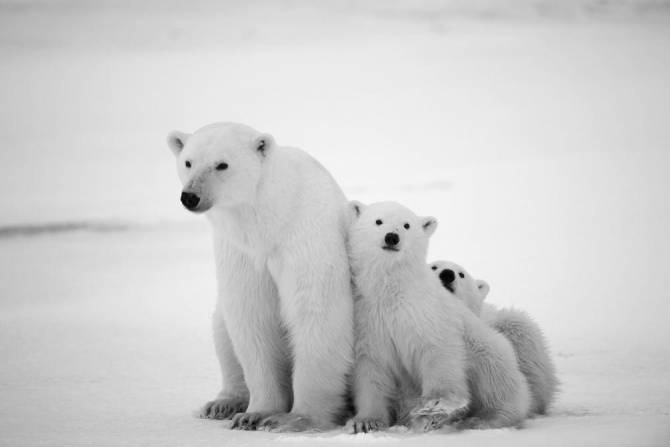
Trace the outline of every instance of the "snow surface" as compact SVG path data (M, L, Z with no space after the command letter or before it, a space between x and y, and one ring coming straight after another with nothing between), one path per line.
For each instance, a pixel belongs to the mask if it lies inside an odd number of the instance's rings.
M670 176L670 17L666 1L488 1L425 1L194 3L190 8L176 2L0 2L0 172L0 446L154 445L349 445L588 445L670 445L670 294L666 283L670 264ZM449 258L491 283L490 302L526 308L545 329L557 361L562 390L550 416L530 420L524 429L422 435L400 432L352 436L340 431L309 436L228 431L224 422L196 419L193 412L216 394L220 379L208 328L215 292L209 228L202 218L187 214L178 203L179 183L164 138L170 128L190 130L214 120L236 120L273 133L279 142L305 148L329 168L351 198L366 201L393 199L440 220L429 259Z

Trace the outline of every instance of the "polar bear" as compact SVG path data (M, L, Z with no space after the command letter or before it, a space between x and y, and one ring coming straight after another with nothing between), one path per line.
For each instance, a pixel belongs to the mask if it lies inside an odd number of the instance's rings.
M426 267L428 241L438 223L433 217L417 217L412 211L395 202L381 202L367 206L355 201L350 204L355 219L349 231L348 248L355 291L355 342L354 395L356 415L349 423L354 432L376 430L402 421L402 415L394 414L397 398L416 401L409 413L410 425L415 426L418 421L426 428L436 428L461 416L468 416L458 425L475 428L500 427L520 424L527 414L529 399L526 381L519 370L513 348L505 338L490 328L436 282Z
M169 147L176 157L178 174L183 186L180 200L189 211L205 214L212 225L219 296L213 318L214 341L223 379L221 393L203 408L201 416L216 419L233 418L232 428L250 430L262 427L269 430L286 431L332 428L342 417L353 359L353 303L350 274L345 239L350 217L345 196L327 170L303 150L278 145L271 136L238 123L216 123L204 127L191 134L174 131L167 138Z
M475 279L471 277L467 271L457 264L449 261L436 261L429 264L430 269L437 275L442 285L467 306L475 315L481 316L483 303L490 289L489 285L483 280Z
M546 414L548 408L554 399L558 384L555 368L543 333L538 324L525 312L515 309L498 309L494 306L483 302L486 298L490 289L488 284L484 280L475 279L461 266L449 261L437 261L428 265L438 277L443 286L461 300L477 315L481 315L482 319L508 339L512 344L516 352L520 368L528 383L531 395L530 414Z

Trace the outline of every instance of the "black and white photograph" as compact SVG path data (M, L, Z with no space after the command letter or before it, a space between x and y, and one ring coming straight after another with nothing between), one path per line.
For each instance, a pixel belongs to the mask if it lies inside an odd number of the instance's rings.
M670 0L0 0L0 347L0 447L179 446L329 446L663 447L670 441Z

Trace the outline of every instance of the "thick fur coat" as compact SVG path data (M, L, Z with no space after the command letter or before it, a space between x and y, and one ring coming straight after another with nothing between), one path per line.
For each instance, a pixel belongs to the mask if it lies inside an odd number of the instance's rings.
M349 233L348 247L355 290L355 356L354 383L356 415L350 422L354 431L370 431L396 423L408 423L426 429L436 428L460 418L462 426L479 428L518 425L527 415L529 400L526 382L518 367L513 349L506 339L486 325L461 303L442 288L426 267L425 261L429 238L438 224L433 217L418 217L408 209L396 203L386 202L366 206L353 201L351 206L355 219Z
M282 431L331 428L341 418L353 356L353 302L345 238L350 216L344 194L329 173L313 158L299 149L279 146L272 137L241 124L219 123L206 126L192 134L173 132L168 136L168 144L176 156L178 173L183 185L182 202L190 211L206 214L213 227L218 293L217 305L213 317L214 340L223 378L222 388L217 398L203 407L202 417L222 419L233 417L233 428L254 429L261 426Z
M490 290L489 285L483 280L475 279L461 266L449 261L435 261L428 266L435 273L444 287L452 293L490 326L505 336L511 343L514 348L520 368L526 378L531 394L530 414L545 414L553 401L558 387L558 381L554 364L551 358L548 346L544 335L538 324L525 312L515 309L498 309L494 306L484 302Z

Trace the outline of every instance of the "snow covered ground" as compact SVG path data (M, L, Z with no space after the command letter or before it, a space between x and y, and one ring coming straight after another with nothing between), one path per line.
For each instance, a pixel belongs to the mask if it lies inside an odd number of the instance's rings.
M670 441L670 294L667 283L670 260L670 110L670 16L666 1L492 1L331 3L315 2L194 3L190 8L174 2L17 2L0 0L0 187L0 433L0 445L252 445L338 445L368 443L384 445L668 445ZM279 142L305 148L330 169L350 197L365 201L393 199L440 220L429 257L453 259L492 284L491 302L525 308L544 326L556 358L563 389L550 416L529 421L525 429L420 435L406 433L293 435L232 432L221 422L196 419L192 413L216 393L219 379L208 327L215 291L209 229L203 219L185 213L178 203L179 184L163 137L172 128L190 130L214 120L236 120L273 133Z

